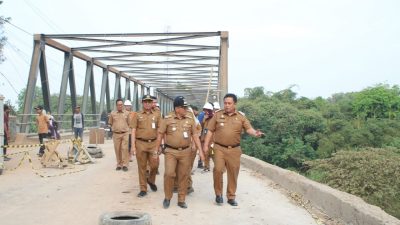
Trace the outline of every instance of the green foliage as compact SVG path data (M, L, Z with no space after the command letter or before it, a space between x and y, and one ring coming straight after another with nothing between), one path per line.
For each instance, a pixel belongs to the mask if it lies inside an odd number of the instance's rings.
M360 92L355 95L355 99L353 103L353 110L355 114L362 118L384 118L393 119L399 117L400 103L400 99L399 92L400 94L399 86L394 86L391 88L387 85L377 85L377 86L366 89Z
M320 97L313 100L302 97L297 99L296 94L290 88L276 93L266 92L263 88L259 87L252 89L247 87L245 98L240 99L238 103L238 109L245 112L254 127L263 131L266 135L262 138L244 137L242 143L243 151L247 154L287 169L302 170L309 168L307 175L312 179L330 184L334 187L362 197L369 203L380 206L393 215L399 217L400 207L399 159L400 151L400 120L398 116L399 110L397 102L399 97L399 88L377 85L376 87L368 88L360 92L335 94L326 100ZM372 147L377 149L366 149Z
M358 151L339 151L331 158L312 161L306 163L310 168L307 172L308 177L320 182L325 183L332 187L361 197L370 204L378 205L383 209L394 216L400 219L400 171L399 166L400 158L400 154L392 149L363 148Z

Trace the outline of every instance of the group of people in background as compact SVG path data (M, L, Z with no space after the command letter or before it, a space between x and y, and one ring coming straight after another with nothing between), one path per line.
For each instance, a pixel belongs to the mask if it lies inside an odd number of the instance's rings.
M108 123L113 133L113 140L116 159L116 170L128 171L129 160L131 156L135 155L137 160L140 190L137 196L143 199L148 193L148 185L153 192L158 190L155 182L159 164L159 155L163 153L165 165L164 174L164 193L163 208L169 208L174 189L178 192L178 207L187 208L185 198L188 192L193 191L191 172L196 155L200 156L198 167L210 172L210 159L213 155L214 164L213 175L215 198L217 205L223 205L223 174L226 170L228 179L227 192L228 203L233 206L237 206L236 197L237 180L239 172L241 151L240 144L240 139L243 129L251 136L259 137L264 134L259 130L255 130L243 113L236 110L237 97L233 94L227 94L224 98L224 109L219 109L219 104L206 103L203 107L203 111L199 113L196 107L190 107L183 96L175 97L173 104L174 110L163 117L161 113L155 97L148 95L142 97L142 110L132 112L130 101L116 100L116 110L109 115Z

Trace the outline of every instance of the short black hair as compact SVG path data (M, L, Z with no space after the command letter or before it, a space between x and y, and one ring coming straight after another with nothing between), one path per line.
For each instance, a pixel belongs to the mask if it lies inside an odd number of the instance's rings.
M9 106L5 104L3 108L4 111L9 109Z
M117 102L121 101L122 102L124 101L120 98L119 97L116 101L116 105L117 103Z
M224 97L224 99L231 97L233 99L234 103L237 103L237 96L235 94L231 93L227 93Z
M192 109L198 111L198 107L196 106L191 106Z

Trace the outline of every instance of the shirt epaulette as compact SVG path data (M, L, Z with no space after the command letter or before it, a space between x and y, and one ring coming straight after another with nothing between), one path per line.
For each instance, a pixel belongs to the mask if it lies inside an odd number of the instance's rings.
M218 109L220 110L215 111L215 113L223 111L221 110L223 109Z
M237 112L239 113L244 116L245 116L245 113L244 113L240 111Z
M172 115L167 115L166 114L165 119L172 118Z

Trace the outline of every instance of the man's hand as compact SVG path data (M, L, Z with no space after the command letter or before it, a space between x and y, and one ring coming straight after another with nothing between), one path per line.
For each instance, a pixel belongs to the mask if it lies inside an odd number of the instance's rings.
M136 146L133 146L132 144L131 149L131 155L136 155Z
M266 135L259 129L257 129L255 133L256 138L257 137L260 137L264 135Z

